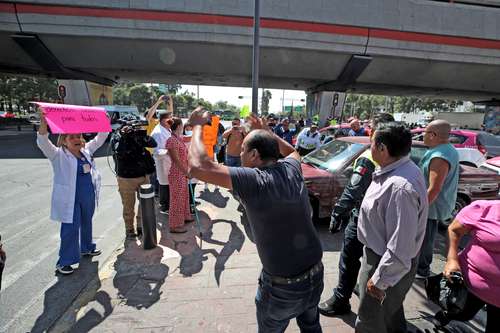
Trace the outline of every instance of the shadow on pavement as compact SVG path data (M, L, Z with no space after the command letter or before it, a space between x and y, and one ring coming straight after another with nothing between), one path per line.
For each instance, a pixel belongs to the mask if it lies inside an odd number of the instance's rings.
M185 276L191 276L200 272L203 267L203 262L208 259L207 255L210 254L216 259L214 270L214 277L218 285L220 285L220 278L222 273L225 269L225 264L233 253L241 251L245 238L244 234L234 221L220 219L216 220L211 220L205 212L199 210L198 215L200 220L202 235L200 239L196 223L191 224L192 227L187 234L178 234L174 235L166 232L166 228L162 228L162 235L160 244L169 247L178 252L181 256L181 260L179 266L180 273ZM231 228L227 242L214 239L213 226L218 223L223 223L228 224ZM203 249L203 243L223 246L220 251L213 249Z
M219 189L217 188L212 192L207 188L205 188L200 194L198 198L203 200L212 204L218 208L225 208L230 198L227 196L228 197L223 196Z
M96 327L112 314L114 306L111 299L117 300L122 304L135 308L139 310L148 308L158 301L162 293L160 290L165 281L169 271L168 266L161 263L163 255L163 251L160 247L150 250L145 251L136 241L125 241L124 246L124 251L118 255L117 259L114 264L115 275L112 282L117 294L111 295L100 289L100 283L96 286L95 293L88 311L79 319L74 324L70 324L71 332L87 332ZM100 312L95 309L103 309Z
M160 290L165 281L169 271L169 267L161 263L163 255L163 250L159 247L149 250L145 250L134 241L125 241L125 249L117 258L114 264L116 274L113 279L113 285L117 290L117 297L128 306L132 306L139 310L148 308L159 300L161 294Z
M110 298L109 294L103 291L98 291L94 297L94 301L100 304L104 310L103 314L100 313L93 308L91 309L71 327L71 332L88 332L93 328L97 326L102 322L112 313L113 309Z
M46 332L66 310L70 306L74 300L88 284L98 276L98 261L91 261L91 258L83 257L78 267L72 275L64 276L56 273L57 282L45 292L43 312L36 320L30 332ZM99 285L96 290L101 286Z

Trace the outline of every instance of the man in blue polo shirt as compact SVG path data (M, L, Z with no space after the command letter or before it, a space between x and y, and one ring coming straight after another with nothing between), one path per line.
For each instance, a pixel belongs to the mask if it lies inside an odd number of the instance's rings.
M275 134L287 142L292 145L292 141L293 137L296 133L296 131L294 130L289 129L289 120L286 118L284 118L281 123L280 125L276 126L274 130Z
M348 135L351 136L366 136L365 130L363 127L362 128L358 119L352 119L350 123L351 131L350 129Z
M451 128L450 124L444 120L436 120L429 123L424 132L424 142L429 148L419 164L423 172L427 187L429 206L429 211L427 223L426 234L422 246L419 259L417 273L417 278L424 278L430 276L430 266L432 261L434 244L439 222L452 218L452 213L456 202L459 172L459 158L458 153L454 147L449 143L449 135Z

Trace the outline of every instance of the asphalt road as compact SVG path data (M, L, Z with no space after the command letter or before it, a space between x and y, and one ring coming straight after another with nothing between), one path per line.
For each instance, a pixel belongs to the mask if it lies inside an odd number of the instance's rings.
M99 268L120 244L124 238L124 229L121 217L121 204L117 190L116 180L108 165L106 156L107 144L97 152L97 164L102 176L101 202L94 216L94 239L103 251L103 255L89 259L84 259L75 273L69 276L60 276L55 274L55 264L58 258L59 236L59 223L49 220L52 170L48 160L44 158L35 143L35 133L31 131L15 132L0 130L0 232L7 255L7 261L3 276L0 294L0 332L45 332L67 308L83 288L97 276Z

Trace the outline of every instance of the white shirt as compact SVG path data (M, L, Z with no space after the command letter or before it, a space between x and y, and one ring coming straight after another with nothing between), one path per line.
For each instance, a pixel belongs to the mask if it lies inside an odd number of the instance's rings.
M159 123L154 128L150 135L156 142L157 144L158 145L154 148L153 153L155 155L162 155L167 153L166 148L166 143L168 139L169 139L171 135L171 131L163 126Z
M160 185L169 185L168 176L171 165L171 161L166 148L166 142L172 136L170 129L164 128L159 122L155 127L151 133L151 137L157 142L157 147L154 148L153 153L153 157L155 161L156 172L158 181Z
M310 128L304 128L300 133L297 138L297 141L296 148L302 147L304 149L316 149L320 148L321 144L320 135L319 131L317 131L313 134L314 133L310 133Z
M42 135L37 132L37 144L43 153L49 160L52 166L54 175L51 202L51 210L50 217L52 220L64 223L73 223L73 216L76 187L77 167L78 163L76 157L66 149L61 147L57 147L50 142L48 138L48 134ZM95 193L96 207L98 203L101 180L100 174L97 170L92 156L97 149L104 143L109 133L98 133L96 137L85 145L80 151L91 164L91 175Z

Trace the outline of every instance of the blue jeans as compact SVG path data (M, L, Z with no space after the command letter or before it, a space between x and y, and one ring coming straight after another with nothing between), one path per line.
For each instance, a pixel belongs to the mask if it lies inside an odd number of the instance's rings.
M240 167L241 165L241 160L240 156L233 156L226 154L225 165L229 167Z
M348 303L351 297L356 284L361 264L360 260L363 254L363 244L357 239L357 218L350 217L351 219L345 228L342 249L339 262L339 278L337 287L334 290L335 302Z
M417 270L417 274L424 276L430 276L430 266L432 262L433 256L434 244L438 228L439 221L434 219L428 219L427 221L426 230L419 256Z
M317 307L323 290L323 269L302 282L283 285L273 283L269 274L262 271L260 278L255 300L256 304L256 310L259 333L280 333L285 331L291 319L296 318L299 327L302 333L321 333L322 331L319 320L319 312Z

